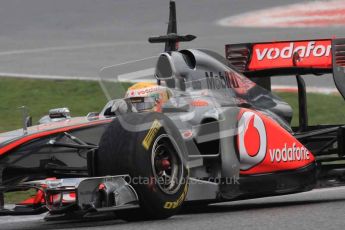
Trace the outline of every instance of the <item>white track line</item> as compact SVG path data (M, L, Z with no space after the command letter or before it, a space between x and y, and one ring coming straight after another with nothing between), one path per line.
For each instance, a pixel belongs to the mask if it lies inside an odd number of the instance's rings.
M100 79L99 77L95 77L75 76L71 76L49 75L28 74L12 73L8 73L0 72L0 78L19 78L32 79L53 80L72 80L93 81L99 81ZM339 94L338 90L336 88L316 87L307 87L307 92L311 93L330 94ZM272 85L272 90L278 92L297 92L297 87L288 85ZM152 82L152 78L148 79L141 78L140 81L148 81ZM149 70L145 70L145 74L147 77L147 71L152 71L152 69L147 69ZM140 80L135 80L131 79L133 80L129 80L129 82L137 82ZM123 82L123 75L121 79ZM133 78L132 74L130 78Z
M51 75L46 75L32 74L28 74L12 73L0 72L0 78L8 78L6 77L13 78L21 78L36 79L55 80L74 80L93 81L97 81L101 78L97 77L93 77L77 76L69 76Z
M104 43L88 44L84 45L68 46L46 47L43 48L29 49L16 50L4 51L0 52L0 56L14 55L27 54L38 53L56 51L76 50L79 49L97 48L104 47L111 47L125 45L138 44L142 44L147 42L139 41L128 41L126 42L122 42Z

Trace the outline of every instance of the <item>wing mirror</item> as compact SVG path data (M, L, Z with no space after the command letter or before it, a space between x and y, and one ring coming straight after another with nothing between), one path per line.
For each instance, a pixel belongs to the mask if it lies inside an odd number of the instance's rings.
M32 126L32 118L33 117L29 116L28 108L26 106L22 106L18 108L21 110L22 110L22 118L23 130L23 134L26 135L27 133L27 128L31 126Z

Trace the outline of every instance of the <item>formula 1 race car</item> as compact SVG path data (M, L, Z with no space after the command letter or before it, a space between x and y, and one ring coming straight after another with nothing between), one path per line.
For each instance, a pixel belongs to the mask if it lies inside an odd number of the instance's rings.
M70 118L68 109L54 109L36 126L27 127L27 118L23 129L0 134L0 215L34 214L49 211L45 219L86 217L105 212L115 213L117 217L126 220L159 219L171 217L184 205L206 205L212 203L303 192L322 186L334 186L344 182L345 128L344 124L309 126L308 121L306 87L301 75L308 74L316 75L331 74L341 95L345 97L345 39L332 39L262 43L231 44L225 46L226 57L205 49L192 49L178 50L178 43L196 39L193 35L177 35L175 3L171 0L169 22L167 35L149 38L150 43L165 43L165 51L157 57L152 57L105 68L100 72L102 87L109 101L100 113L91 113L85 117ZM292 107L272 93L270 77L294 74L298 85L299 127L291 127ZM11 207L6 200L11 195L26 191L31 191L31 195Z

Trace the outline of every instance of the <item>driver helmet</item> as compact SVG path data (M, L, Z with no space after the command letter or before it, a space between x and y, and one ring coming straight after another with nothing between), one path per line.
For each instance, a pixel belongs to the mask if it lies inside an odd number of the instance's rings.
M134 108L139 112L145 112L150 111L161 112L161 106L169 100L171 94L168 88L163 86L157 85L156 83L148 82L141 82L133 85L129 87L125 95L125 99L129 99Z

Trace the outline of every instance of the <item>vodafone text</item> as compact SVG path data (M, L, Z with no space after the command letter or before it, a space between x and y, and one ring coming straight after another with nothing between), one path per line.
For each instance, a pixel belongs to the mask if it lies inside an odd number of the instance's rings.
M327 46L321 44L315 46L315 41L311 41L304 45L300 45L296 47L294 42L289 42L291 43L287 46L281 49L272 47L273 48L264 48L263 50L257 49L255 49L258 60L261 61L266 58L269 59L275 59L279 58L286 59L291 59L293 54L298 51L300 58L312 56L316 57L329 56L331 52L331 45L327 45Z
M141 89L136 91L137 95L146 95L146 94L158 91L160 89L157 87L151 87L153 88L149 88Z
M281 162L300 161L309 160L310 158L310 154L308 150L304 147L298 147L297 148L296 143L293 143L291 147L287 147L287 145L285 142L285 146L281 149L277 149L269 150L271 161L272 162Z

